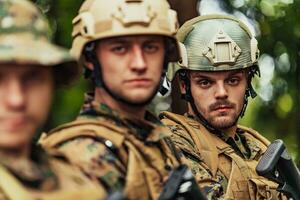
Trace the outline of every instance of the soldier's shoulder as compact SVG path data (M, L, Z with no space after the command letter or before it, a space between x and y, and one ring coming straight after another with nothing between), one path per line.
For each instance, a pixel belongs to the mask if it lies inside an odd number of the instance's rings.
M173 124L180 124L185 121L189 118L183 115L178 114L166 111L159 113L159 117L162 123L166 125Z
M238 129L242 135L244 135L246 138L247 139L252 141L255 142L259 143L260 146L267 147L270 143L270 141L260 133L252 128L240 125L238 125Z
M94 138L86 137L76 137L61 144L57 149L60 153L61 152L71 165L78 167L86 174L93 179L95 178L104 186L110 190L120 190L123 186L125 174L125 167L120 160L121 160L118 156L118 149L112 146L114 145L106 141L101 141Z
M108 122L103 120L89 119L77 119L73 121L68 123L66 123L61 125L47 133L43 133L39 139L39 143L46 149L50 148L54 148L63 144L70 143L82 142L82 140L86 141L86 138L110 146L108 145L119 147L121 146L124 140L124 135L120 133L123 131L118 127Z

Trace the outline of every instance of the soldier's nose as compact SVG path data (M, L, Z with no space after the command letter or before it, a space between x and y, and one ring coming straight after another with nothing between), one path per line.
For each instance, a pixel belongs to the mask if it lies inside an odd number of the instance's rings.
M25 92L23 87L21 83L17 80L8 80L7 84L6 85L6 90L5 101L8 108L13 109L23 109L25 105Z
M143 53L142 47L141 47L138 45L134 45L133 48L132 52L132 56L131 65L130 65L133 70L141 72L141 71L145 71L147 67L145 59Z
M222 83L217 83L216 86L215 94L215 98L220 99L229 97L228 96L228 92L224 84Z

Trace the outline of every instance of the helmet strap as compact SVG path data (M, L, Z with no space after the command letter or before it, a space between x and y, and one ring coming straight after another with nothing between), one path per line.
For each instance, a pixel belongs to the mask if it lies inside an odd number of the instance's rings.
M161 76L160 83L158 88L158 92L163 96L168 92L168 90L166 87L165 88L163 84L165 79L166 79L166 74L168 66L169 61L167 60L169 60L167 54L168 56L168 52L167 49L164 57L163 68L163 70Z
M242 118L244 116L248 103L248 98L250 97L254 99L257 95L257 94L254 89L251 83L252 82L252 78L256 75L260 77L260 72L258 66L254 65L256 66L250 67L250 68L248 76L247 85L249 86L247 86L244 98L244 104L242 109L239 115Z

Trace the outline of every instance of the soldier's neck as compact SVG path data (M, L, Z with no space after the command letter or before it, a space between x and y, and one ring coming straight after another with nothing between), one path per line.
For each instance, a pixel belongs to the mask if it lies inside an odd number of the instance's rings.
M130 118L135 118L144 119L146 111L145 107L143 106L140 107L132 106L127 105L121 102L116 100L107 93L104 89L100 88L96 88L95 91L95 100L98 102L103 103L110 107L110 108L119 112L129 117Z
M222 131L229 137L230 137L234 138L236 133L237 127L236 125L233 126L227 129L223 130Z

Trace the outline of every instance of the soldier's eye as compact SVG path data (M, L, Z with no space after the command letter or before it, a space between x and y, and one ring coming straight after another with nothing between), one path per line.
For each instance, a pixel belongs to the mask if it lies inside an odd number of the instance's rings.
M144 45L144 48L145 52L149 53L153 53L157 51L159 48L159 46L155 44L148 44Z
M120 46L113 46L111 49L112 52L117 54L121 54L125 53L127 49L126 46L122 45L118 45Z
M227 80L228 84L234 86L239 84L240 80L240 78L236 77L231 77L231 78Z
M26 82L32 82L41 80L41 76L39 75L37 71L33 70L31 71L30 71L23 75L23 81Z
M203 88L207 88L211 86L212 83L213 82L207 79L202 79L198 81L198 85Z

